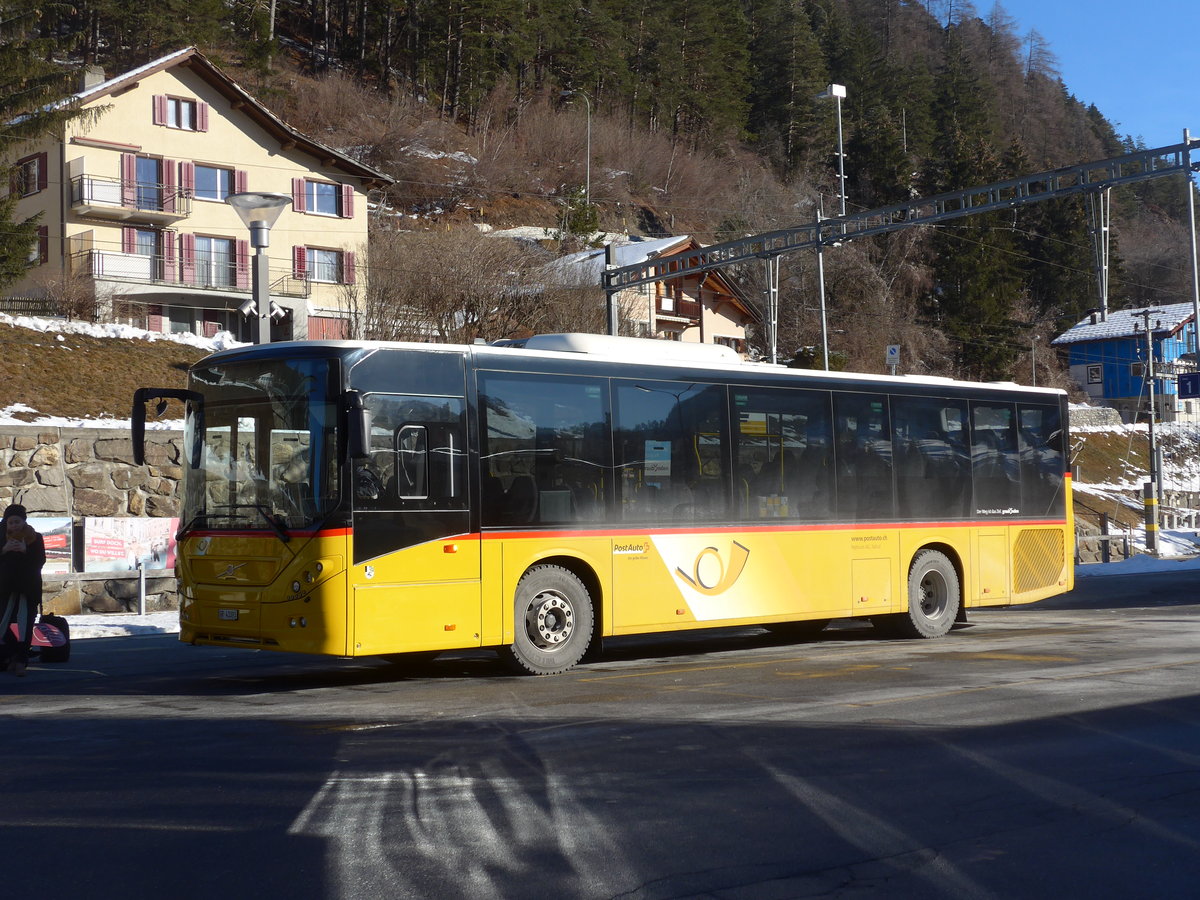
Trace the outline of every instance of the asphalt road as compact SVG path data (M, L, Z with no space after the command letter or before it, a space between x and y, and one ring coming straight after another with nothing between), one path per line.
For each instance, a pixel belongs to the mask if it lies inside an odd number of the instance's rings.
M982 612L942 641L889 641L842 622L811 642L787 644L755 628L610 643L605 659L552 679L510 676L490 653L461 654L406 669L377 660L346 661L181 646L170 636L78 641L69 664L34 666L24 680L0 675L0 843L5 895L50 898L452 898L1135 897L1194 896L1200 880L1200 603L1193 573L1083 579L1075 593L1029 607Z

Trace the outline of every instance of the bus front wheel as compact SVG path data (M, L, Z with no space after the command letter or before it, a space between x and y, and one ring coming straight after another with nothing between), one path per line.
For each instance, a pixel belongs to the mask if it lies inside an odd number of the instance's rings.
M515 595L514 643L501 649L502 655L511 666L523 674L549 675L564 672L578 663L588 648L593 632L593 608L590 594L580 579L568 569L553 565L540 565L530 569L519 581Z
M909 607L907 613L887 617L887 625L899 636L915 638L938 638L948 633L957 618L961 603L960 581L955 567L945 555L935 550L923 550L915 556L909 572L908 585Z

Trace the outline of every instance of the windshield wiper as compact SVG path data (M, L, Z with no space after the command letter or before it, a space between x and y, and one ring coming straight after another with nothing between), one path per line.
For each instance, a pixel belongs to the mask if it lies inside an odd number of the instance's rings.
M190 525L202 519L218 518L239 519L246 519L250 517L243 511L252 509L257 512L281 541L285 543L290 542L291 536L287 531L284 523L259 503L250 503L242 504L232 503L212 507L212 511L197 514L191 521Z
M262 505L256 503L253 508L258 511L266 522L269 524L272 530L283 543L287 543L291 540L291 536L286 529L286 524L281 517L276 516Z

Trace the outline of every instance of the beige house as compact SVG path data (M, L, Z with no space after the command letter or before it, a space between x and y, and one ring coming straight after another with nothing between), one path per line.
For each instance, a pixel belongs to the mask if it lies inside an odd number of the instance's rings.
M188 331L210 336L223 329L249 341L252 326L237 308L251 298L251 250L248 229L225 199L231 193L250 191L283 193L292 199L270 232L270 295L279 312L272 328L272 340L349 336L349 309L366 267L369 191L390 182L391 178L301 134L262 106L192 47L105 81L97 72L74 98L84 109L102 109L93 121L73 120L56 136L24 149L11 188L22 193L15 216L41 214L39 240L32 253L27 278L7 290L13 296L40 297L93 291L102 317L162 331Z
M692 343L718 344L730 347L743 355L747 353L746 328L756 318L753 310L718 270L679 277L621 290L615 296L622 322L638 336ZM630 239L613 245L616 267L643 263L652 259L659 261L702 247L694 238L685 235L653 239ZM593 288L600 286L606 251L602 248L573 253L556 260L547 267L548 274L558 284Z

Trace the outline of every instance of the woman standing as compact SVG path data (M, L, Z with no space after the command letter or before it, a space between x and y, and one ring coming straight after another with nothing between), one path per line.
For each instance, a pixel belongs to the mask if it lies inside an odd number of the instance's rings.
M25 506L13 503L3 513L3 533L0 538L3 542L0 552L0 603L3 607L3 615L0 620L3 638L3 662L8 672L17 676L25 674L36 612L42 597L42 571L45 561L45 549L42 536L28 524ZM11 625L17 624L17 635L13 634Z

